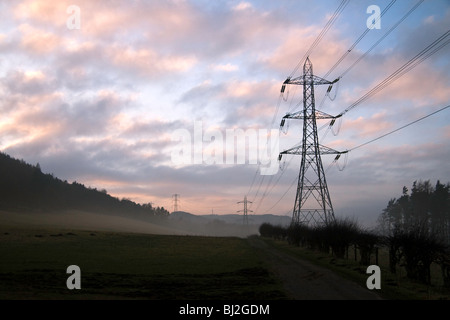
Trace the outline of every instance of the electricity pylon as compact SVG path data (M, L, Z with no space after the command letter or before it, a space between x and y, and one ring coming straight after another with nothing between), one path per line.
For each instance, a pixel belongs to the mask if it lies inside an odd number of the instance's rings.
M177 212L178 210L178 204L179 198L177 198L181 195L177 194L173 194L172 196L173 200L173 212Z
M329 81L314 75L312 64L308 57L305 62L303 68L303 75L294 79L288 78L283 84L281 91L283 93L287 84L303 85L303 110L291 114L287 114L282 118L281 127L283 127L286 119L303 119L303 136L301 145L289 149L284 151L279 154L279 160L281 160L283 154L288 154L301 155L301 162L299 174L297 190L292 219L292 224L305 224L309 225L318 224L327 224L335 220L334 212L321 159L321 154L337 154L337 159L342 152L320 145L318 137L316 119L332 119L333 122L337 118L315 109L314 85L330 85L328 91L330 91L332 85L340 79Z
M248 225L248 212L253 212L252 210L248 210L247 204L252 202L247 200L247 196L245 196L244 199L244 201L237 202L238 204L243 203L244 205L244 209L242 210L237 211L239 214L239 212L243 212L243 217L244 217L243 221L244 225Z

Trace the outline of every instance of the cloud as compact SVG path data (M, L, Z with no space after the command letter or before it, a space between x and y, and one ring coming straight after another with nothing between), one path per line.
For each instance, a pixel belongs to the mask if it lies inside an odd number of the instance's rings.
M240 11L243 10L251 9L253 7L251 3L247 2L240 2L240 3L234 6L233 9L234 10Z
M52 52L57 49L61 41L61 39L55 34L51 32L44 31L43 29L36 28L27 24L23 24L18 27L21 34L21 44L24 49L35 54L39 54L43 55L48 54Z
M8 92L12 94L21 94L25 96L32 96L49 93L53 91L57 88L57 84L55 83L54 79L49 78L42 70L31 70L27 71L23 70L13 70L8 73L1 81L1 83Z
M284 31L282 39L283 41L270 56L265 59L267 64L274 70L283 70L284 74L289 75L289 73L293 71L307 49L316 39L321 30L320 27L312 26L300 26L298 27L289 29ZM325 73L324 66L330 66L334 61L339 53L344 51L346 48L346 42L333 42L327 42L327 46L320 46L317 50L321 54L312 54L310 57L314 67L314 74L321 74ZM301 64L294 77L301 75L303 72L303 64Z
M123 48L118 47L112 49L110 54L112 63L116 66L125 68L130 70L134 73L141 73L146 76L152 77L164 75L167 72L187 72L196 64L196 58L192 56L161 56L152 50L146 49L135 50L129 47Z
M40 142L40 153L45 153L47 149L51 149L53 144L57 142L68 147L66 140L75 137L105 135L109 133L111 129L109 125L110 121L120 109L127 105L127 101L114 93L106 91L98 91L95 96L88 100L83 100L74 102L64 101L63 95L59 93L49 94L45 93L31 95L28 91L28 87L24 86L18 87L26 92L19 92L15 91L13 96L6 102L5 106L9 113L9 122L0 129L0 131L7 130L12 126L17 128L24 134L21 138L20 142L15 142L22 147L30 146L37 141L46 141L46 143ZM47 145L45 148L43 144Z
M221 64L215 65L214 64L213 69L218 71L231 72L236 71L240 68L238 66L230 63L226 63L228 64Z
M57 3L53 3L43 0L26 0L12 6L12 10L14 18L20 21L29 21L43 25L55 25L60 27L64 25L65 26L67 16L66 12L66 8L70 5L68 1L58 1Z
M357 133L358 137L364 137L362 138L372 137L377 134L387 132L393 128L393 122L388 120L390 119L386 114L386 112L381 112L371 116L368 118L361 116L355 119L347 119L343 120L343 125L346 130L351 130Z

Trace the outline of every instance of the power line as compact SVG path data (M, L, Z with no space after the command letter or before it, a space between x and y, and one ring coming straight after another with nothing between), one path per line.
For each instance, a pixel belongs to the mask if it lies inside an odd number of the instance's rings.
M264 212L264 214L268 212L274 208L286 195L297 181L298 178L295 176L290 186L289 187L277 202L270 207L269 209Z
M450 104L444 107L431 113L402 126L385 134L349 149L342 153L347 153L367 145L399 131L412 125L434 115L445 110L445 109L450 108ZM289 187L279 199L268 209L263 213L266 213L273 209L286 195L290 190L294 184L297 180L296 176L293 181ZM338 155L328 167L325 172L327 172L334 163L337 163ZM258 208L259 208L263 199L261 199ZM269 194L271 192L274 186L269 190ZM280 176L275 184L277 184L281 176ZM264 197L268 195L265 194ZM266 190L267 192L267 187Z
M319 43L334 23L340 14L342 12L349 2L349 0L342 0L340 4L334 13L330 18L325 26L321 32L310 47L296 66L288 78L292 78L295 73L297 72L301 65L303 65L305 59L309 56Z
M290 190L295 183L297 181L298 177L294 177L294 179L289 187L279 199L268 209L262 214L264 214L268 212L274 208L286 195ZM337 162L340 156L341 155L337 155L333 161L329 165L325 171L325 173L327 173L333 164ZM293 158L292 157L288 164L290 163L290 162ZM348 153L348 151L347 151L343 153ZM270 191L269 192L274 188L272 187ZM278 183L278 179L276 183ZM340 170L341 171L344 169Z
M274 175L271 175L270 180L267 185L263 194L255 210L257 212L259 208L260 207L262 202L266 196L267 195L267 191L273 179Z
M391 84L399 78L407 73L441 49L450 43L446 38L450 32L449 30L424 49L371 90L356 101L335 118L329 128L331 127L335 119L340 117L382 90L387 86ZM367 51L343 73L339 78L343 77L347 73L371 51L394 30L398 27L398 25L402 22L424 2L424 0L420 0L394 25ZM315 48L328 30L328 24L332 25L337 17L348 3L344 0L330 19L316 40L296 67L289 78L297 71L302 62ZM357 149L383 138L446 109L450 107L450 105L441 109L381 136L341 153L345 153ZM331 73L353 48L358 44L368 31L366 31L358 39L347 53L343 55L327 74ZM267 195L267 192L271 184L272 176L258 204L257 209L260 207L262 202ZM279 99L274 117L272 120L272 126L279 110L280 104L283 97L283 89ZM254 200L258 197L259 192L264 180L264 175L259 184ZM288 192L291 186L285 193L269 210L276 206ZM395 1L393 0L383 12L386 12ZM255 182L256 175L255 173L249 193ZM269 191L270 194L274 187L274 184ZM281 177L279 177L275 184L277 184Z
M367 34L371 29L367 28L365 30L353 44L339 59L333 66L323 77L323 78L327 78L332 71L344 60L347 56L356 46ZM391 7L396 1L397 0L392 0L388 5L381 13L380 15L375 22L376 22L381 19L381 18ZM425 0L420 0L423 1Z
M379 92L402 76L414 68L425 60L448 44L450 40L443 42L450 32L450 29L441 36L411 59L401 67L359 99L338 115L336 118L338 118ZM357 147L353 148L347 151L353 150L362 146L373 142L402 129L417 122L426 118L434 114L434 113L427 116L407 125L361 145ZM404 18L417 8L423 1L419 1L400 21L404 21ZM395 27L400 23L398 23L393 27ZM332 125L330 123L329 129ZM446 109L447 107L439 111Z
M442 41L450 35L450 30L448 30L419 53L402 66L372 89L367 93L361 97L338 115L337 118L343 115L382 90L389 85L408 72L414 68L425 60L448 44L450 40L448 40L441 44Z
M364 143L350 149L347 151L349 152L367 145L383 138L394 133L412 125L427 118L440 112L446 110L444 109L450 108L450 105L448 105L444 107L427 115L420 118L403 126L396 129L380 136Z
M423 0L419 0L408 12L403 15L401 19L400 19L375 43L361 56L341 74L338 78L339 80L343 77L352 69L363 59L380 43L393 31L412 13L425 1ZM368 32L371 29L366 29L366 30L342 57L336 63L330 70L326 75L329 75L334 69L345 57L355 46ZM320 105L320 109L321 109L326 99L329 95L329 91L327 91ZM325 137L330 129L332 129L334 122L331 122L324 136ZM381 16L389 9L393 2L391 2L384 10ZM342 114L336 117L339 118ZM337 133L334 134L337 135Z
M387 136L397 132L414 124L434 115L445 110L446 109L450 108L450 105L448 105L444 107L431 113L413 121L396 129L389 132L378 137L356 146L350 149L348 149L346 153L350 152L357 149L379 140ZM292 187L296 181L297 177L295 177L295 178L289 187L281 197L268 209L263 213L266 213L273 209L286 195ZM328 167L326 171L330 168L332 164L336 163L338 159L338 157L336 157L333 161Z
M257 191L254 197L252 202L254 202L257 197L259 193L259 191L264 180L266 176L267 175L262 175L262 177L259 184Z
M268 190L272 182L273 178L273 176L272 175L261 198L255 211L258 211L259 207L261 206L262 202L267 195L268 194L270 194L274 188L278 183L282 177L285 172L283 169L281 173L275 182L271 187L270 190ZM320 131L327 126L329 125L327 124L324 125L318 129L318 133ZM288 167L289 165L294 158L292 157L287 164ZM255 202L256 197L255 195L255 198L253 199ZM262 180L261 182L260 186L261 188ZM259 188L258 191L259 193Z
M395 24L371 47L360 57L349 67L341 74L340 78L341 78L345 75L357 64L369 54L378 44L388 36L391 32L397 28L399 24L403 22L408 16L418 8L418 6L424 2L424 0L420 0Z
M320 42L332 26L342 12L348 4L350 0L342 0L340 4L328 21L326 25L325 25L323 29L299 62L292 72L288 78L290 78L297 72L299 67L303 64L304 60L310 55ZM283 95L284 91L282 88L276 107L275 113L272 120L271 127L272 127L278 113ZM253 202L257 198L265 176L262 176L256 193ZM251 185L248 194L251 190L255 181L256 172ZM266 194L265 191L259 204L260 205ZM266 188L266 192L271 183L270 181Z
M253 187L258 171L258 168L257 168L253 177L253 179L249 189L247 193L248 196L251 191Z

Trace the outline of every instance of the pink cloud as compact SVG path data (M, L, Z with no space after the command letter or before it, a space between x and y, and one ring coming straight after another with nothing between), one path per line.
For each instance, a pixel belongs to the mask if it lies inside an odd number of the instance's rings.
M156 75L166 72L185 72L192 68L196 64L197 60L194 56L180 56L175 55L163 56L151 49L133 49L129 47L122 47L116 46L110 50L109 54L113 63L118 66L131 69L142 73L149 76Z
M66 8L72 3L69 1L57 1L55 2L43 0L25 0L17 4L13 9L13 13L16 19L23 20L28 20L35 21L40 23L51 24L58 26L65 25L67 17Z
M366 118L361 116L355 119L343 119L343 123L342 126L344 131L351 130L357 132L359 137L371 137L377 134L383 133L388 131L393 128L394 124L386 119L387 117L385 112L381 112L371 116L370 118Z
M386 97L394 100L403 101L414 101L414 105L428 106L431 104L440 104L448 102L450 99L450 87L448 86L447 75L442 74L439 70L434 69L425 63L423 63L397 80L384 90L383 94L376 100L385 100ZM392 67L391 72L396 69Z
M53 33L45 31L27 24L22 24L19 26L19 30L22 34L21 41L22 46L27 49L39 54L45 54L54 52L61 42L61 38Z
M28 140L30 138L26 136L37 136L54 134L59 130L63 130L61 122L55 117L51 117L48 111L49 106L54 106L60 104L62 97L60 93L54 93L50 94L29 95L18 97L11 97L7 103L9 107L8 117L8 121L2 126L1 130L7 130L11 128L14 128L24 133L23 139Z
M396 79L392 75L396 76L396 71L403 67L408 61L410 57L406 57L394 54L390 55L367 57L357 69L357 73L353 71L341 80L342 84L352 84L354 88L350 90L346 89L340 90L345 102L350 104L367 94L373 89L381 85L363 104L377 104L385 106L390 105L394 108L398 109L405 105L409 107L414 106L428 106L431 104L441 104L450 101L450 88L448 85L448 78L447 74L429 64L425 61ZM371 59L374 65L368 64ZM376 72L372 71L375 64ZM386 79L387 83L383 84Z
M310 46L316 39L321 30L321 27L311 26L299 27L288 30L284 30L280 35L283 41L271 55L266 60L273 69L282 70L288 75L293 71L295 66L306 52ZM326 45L322 44L312 53L310 57L314 70L314 74L321 76L326 72L328 67L332 66L336 60L347 48L347 44L342 41L333 41L328 39L338 38L337 34L332 35L328 35ZM301 75L303 72L303 65L301 64L294 77Z

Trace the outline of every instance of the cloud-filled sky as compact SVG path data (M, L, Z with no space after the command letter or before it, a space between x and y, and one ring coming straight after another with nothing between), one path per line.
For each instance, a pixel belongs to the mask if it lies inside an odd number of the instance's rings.
M243 164L218 159L234 156L243 150L226 148L227 131L256 132L260 139L272 129L278 130L281 118L287 113L302 110L302 88L291 84L280 101L280 88L323 29L342 1L232 1L181 0L155 1L24 0L0 2L0 150L30 163L40 163L42 170L69 182L76 181L140 203L149 202L172 210L172 194L180 194L179 209L199 214L228 214L243 208L236 203L247 195L254 213L292 214L300 160L300 156L285 156L282 161L283 168L274 175L261 175L255 157L249 156ZM450 182L450 108L440 113L375 142L350 152L333 165L334 156L322 156L336 216L352 216L364 223L373 223L390 198L400 196L403 186L410 187L415 180ZM318 121L320 143L343 152L450 104L450 45L447 45L375 95L344 115L329 132L326 120ZM332 115L339 114L426 47L450 28L450 3L446 0L426 0L338 82L333 88L330 97L325 97L327 86L316 86L316 108ZM383 10L391 1L362 0L349 2L310 56L315 74L322 78L367 28L367 7L376 3ZM380 29L371 29L326 79L334 80L360 57L418 2L411 0L395 2L380 20ZM288 131L279 135L280 151L298 144L302 136L302 122L290 119ZM174 160L173 154L189 146L190 163L181 164ZM70 8L71 4L79 8L79 17ZM255 147L250 140L247 147L251 152ZM177 137L184 132L183 144ZM301 66L293 77L301 75Z

